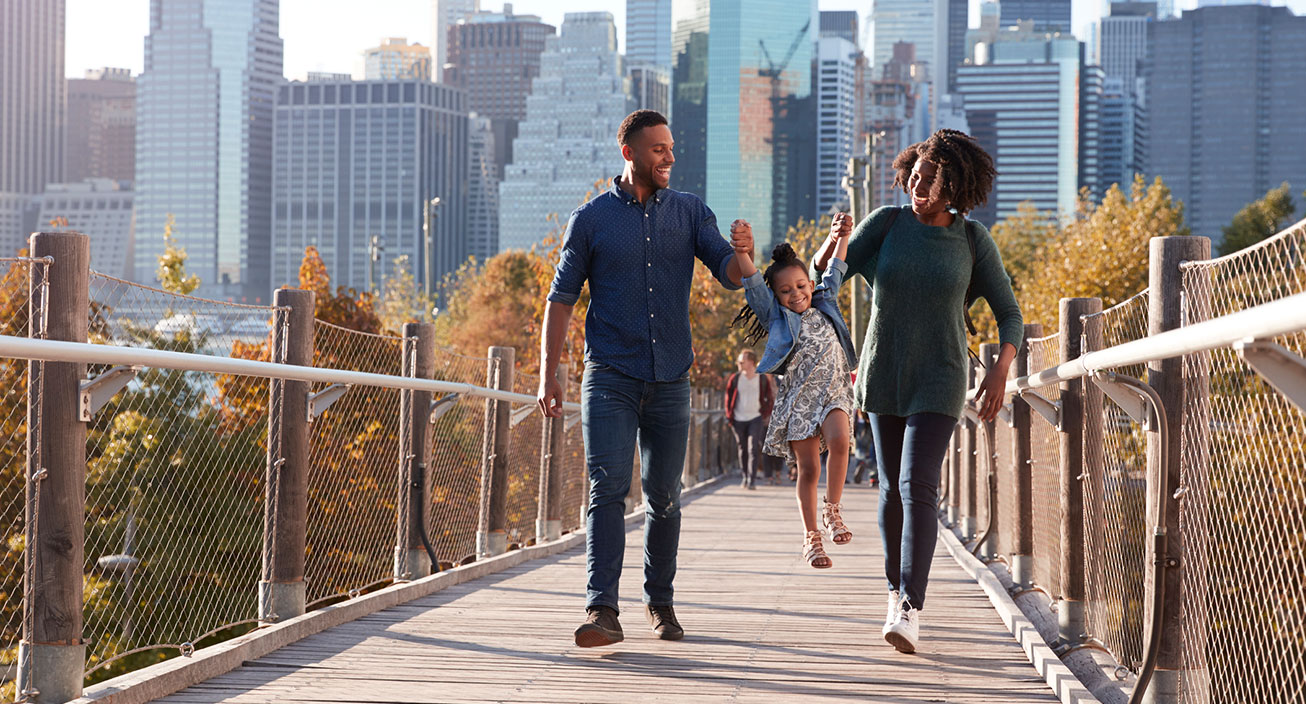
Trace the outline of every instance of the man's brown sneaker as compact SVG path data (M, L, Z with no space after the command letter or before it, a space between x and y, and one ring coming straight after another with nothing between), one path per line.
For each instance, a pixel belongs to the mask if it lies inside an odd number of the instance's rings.
M621 642L625 638L618 620L618 613L610 607L597 605L587 608L587 619L575 632L575 642L578 647L597 647L610 645Z
M653 631L661 640L679 640L683 638L684 632L677 619L672 605L646 605L645 612Z

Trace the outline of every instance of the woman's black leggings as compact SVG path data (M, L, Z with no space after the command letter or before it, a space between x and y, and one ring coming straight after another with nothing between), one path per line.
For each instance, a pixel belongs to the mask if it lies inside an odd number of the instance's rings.
M885 572L889 591L900 591L915 609L922 609L937 538L937 505L941 468L956 421L954 417L933 413L922 413L906 417L872 414L871 421L880 477L879 524L885 558Z

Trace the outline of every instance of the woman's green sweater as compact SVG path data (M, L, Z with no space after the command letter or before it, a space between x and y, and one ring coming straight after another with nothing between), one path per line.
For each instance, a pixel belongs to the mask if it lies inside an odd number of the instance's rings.
M910 208L901 208L890 232L883 233L892 207L881 207L859 224L852 234L847 253L848 278L860 273L872 288L872 304L854 391L858 407L873 413L906 417L926 411L960 418L967 390L967 337L961 309L969 283L975 296L986 299L997 320L1001 342L1020 346L1024 322L996 245L984 226L975 222L974 280L971 284L972 260L963 218L958 216L948 228L922 225Z

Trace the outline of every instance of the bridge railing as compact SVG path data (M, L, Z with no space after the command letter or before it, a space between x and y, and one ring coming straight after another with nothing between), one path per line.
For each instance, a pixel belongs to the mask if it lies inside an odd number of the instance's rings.
M1158 238L1152 242L1150 287L1105 312L1095 299L1063 299L1055 334L1045 337L1037 325L1030 326L1007 390L1014 395L997 422L985 426L970 408L956 433L943 504L945 516L982 557L1007 563L1015 592L1046 591L1061 627L1055 647L1063 654L1086 646L1108 651L1120 664L1119 676L1134 679L1134 700L1195 702L1300 701L1306 688L1306 538L1306 315L1305 220L1255 247L1212 261L1205 238ZM997 345L984 345L980 358L993 360Z
M85 238L70 232L33 236L34 258L0 260L0 531L4 531L0 570L0 700L63 701L79 696L82 686L394 583L545 540L582 527L587 484L578 404L567 403L563 419L544 419L533 409L538 378L516 372L512 348L491 348L485 357L468 357L439 348L430 324L407 324L399 335L352 330L316 318L312 292L282 289L271 306L237 306L142 286L89 271ZM718 393L698 392L686 481L711 477L731 464ZM577 396L579 381L569 380L569 397Z

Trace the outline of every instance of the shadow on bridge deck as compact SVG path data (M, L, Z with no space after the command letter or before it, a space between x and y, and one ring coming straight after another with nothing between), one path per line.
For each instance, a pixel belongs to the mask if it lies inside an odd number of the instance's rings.
M874 490L854 485L845 496L845 516L857 536L852 543L832 550L834 569L814 571L800 557L801 534L791 485L746 491L730 484L693 499L685 507L676 596L677 612L688 633L683 642L659 642L647 629L640 602L642 552L639 527L629 532L621 600L626 641L614 647L588 650L574 647L570 634L583 617L584 551L579 549L521 565L337 627L291 645L229 673L159 700L165 702L580 702L791 702L853 699L878 702L1056 702L1056 698L1002 624L984 593L940 546L936 556L918 654L897 654L880 636L884 604Z

